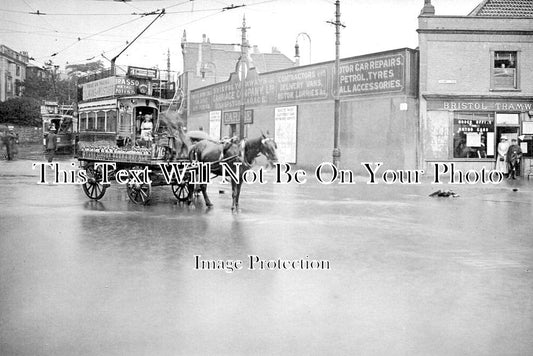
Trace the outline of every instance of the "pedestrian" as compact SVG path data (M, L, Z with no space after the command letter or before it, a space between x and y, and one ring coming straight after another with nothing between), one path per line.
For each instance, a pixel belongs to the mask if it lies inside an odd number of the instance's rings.
M507 162L507 152L509 147L509 143L507 142L507 138L506 136L502 136L498 145L497 150L497 155L495 169L497 171L499 171L505 175L507 175L508 171Z
M14 151L13 151L15 143L16 135L13 133L11 128L8 128L4 126L0 128L0 147L5 146L6 151L6 155L5 155L7 160L12 160L14 156Z
M516 175L520 176L520 161L522 156L522 152L520 147L517 142L517 140L513 138L507 152L507 159L508 165L509 175L508 179L516 179Z
M55 127L50 127L48 135L46 137L46 150L45 157L47 158L48 162L52 162L55 155L55 153L57 149L57 138L56 131Z

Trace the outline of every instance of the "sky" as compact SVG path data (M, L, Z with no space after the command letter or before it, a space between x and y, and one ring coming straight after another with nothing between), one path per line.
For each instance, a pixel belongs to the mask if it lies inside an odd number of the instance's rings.
M85 0L3 0L0 4L0 43L16 51L27 51L35 60L31 63L40 66L51 60L54 64L64 68L66 64L77 64L100 60L108 67L110 59L120 53L156 16L152 15L141 15L165 8L166 14L154 22L117 60L117 65L125 67L129 65L151 68L167 69L167 52L170 51L171 71L182 72L181 37L185 29L189 42L201 42L203 33L214 43L240 43L242 18L246 16L250 44L259 46L259 51L269 53L275 47L290 58L294 60L294 46L297 39L300 47L301 64L329 61L335 59L335 27L327 22L335 20L335 9L334 0ZM417 35L418 16L425 0L341 0L341 22L346 26L341 31L340 56L344 58L404 47L416 48L418 44ZM437 15L466 15L482 0L432 0ZM222 10L233 5L242 7Z

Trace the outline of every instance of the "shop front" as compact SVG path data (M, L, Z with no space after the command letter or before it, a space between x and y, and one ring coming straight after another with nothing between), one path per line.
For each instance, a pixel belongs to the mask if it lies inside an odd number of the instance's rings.
M426 113L422 126L422 143L426 170L434 162L454 162L459 169L493 169L496 163L498 142L504 137L510 142L515 138L523 153L522 171L528 167L533 156L533 97L527 97L443 96L439 95L423 95Z

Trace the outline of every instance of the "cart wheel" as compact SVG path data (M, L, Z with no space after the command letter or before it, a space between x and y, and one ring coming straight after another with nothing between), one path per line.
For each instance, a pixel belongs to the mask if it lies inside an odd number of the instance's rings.
M82 185L82 187L85 193L90 199L97 200L101 199L105 194L107 186L102 183L102 167L94 168L94 164L90 163L85 168L87 175L87 182Z
M176 184L172 184L171 188L174 195L180 202L184 202L188 200L188 198L190 190L190 184L187 182L181 182L183 183Z
M138 205L147 205L152 197L152 188L151 184L147 183L127 183L127 193L130 200L134 203ZM137 166L132 168L134 170L139 170L142 168Z

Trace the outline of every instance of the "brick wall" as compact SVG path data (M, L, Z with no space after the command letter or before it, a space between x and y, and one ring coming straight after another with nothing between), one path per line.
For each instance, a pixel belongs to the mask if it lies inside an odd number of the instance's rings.
M14 126L14 132L18 134L19 138L19 143L42 143L43 136L42 129L43 128L16 125L8 124Z

